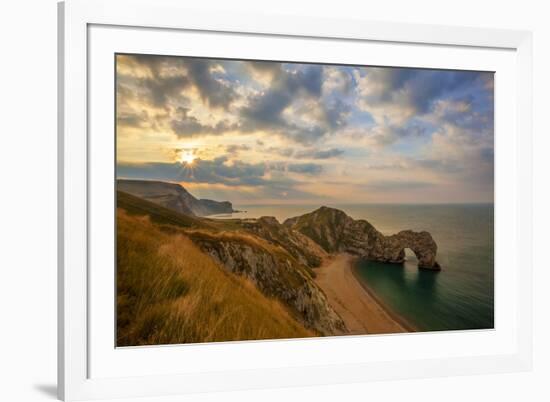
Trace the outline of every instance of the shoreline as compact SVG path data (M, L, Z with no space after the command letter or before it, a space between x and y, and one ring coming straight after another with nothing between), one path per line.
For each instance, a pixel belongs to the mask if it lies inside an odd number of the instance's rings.
M385 305L357 276L354 263L357 259L346 252L325 258L321 266L314 269L317 275L315 281L325 293L331 305L344 321L348 330L348 334L354 335L367 334L380 334L414 332L416 331L413 326Z
M381 299L359 276L355 263L357 260L356 258L352 263L351 270L354 276L357 281L361 286L380 306L392 319L396 321L409 332L417 332L420 330L413 325L403 317L397 313L383 301Z

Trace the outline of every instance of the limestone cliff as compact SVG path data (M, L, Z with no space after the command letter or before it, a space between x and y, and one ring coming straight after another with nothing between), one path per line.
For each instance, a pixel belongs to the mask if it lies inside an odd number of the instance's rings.
M405 248L410 248L418 258L418 268L439 270L441 266L436 262L437 246L429 232L414 232L410 230L406 230L391 236L385 236L366 220L355 220L339 210L326 207L321 207L311 213L288 219L283 224L289 228L297 231L310 238L324 249L327 253L347 252L370 260L393 263L402 263L405 258Z
M198 245L203 252L209 255L229 272L246 277L263 293L269 297L277 298L286 304L306 328L312 329L323 335L334 335L347 332L344 322L330 305L324 293L313 280L310 271L293 257L288 251L281 247L256 237L234 232L216 233L201 231L194 231L187 233L193 242Z
M317 267L321 264L322 258L327 254L320 246L311 239L298 231L293 230L287 226L280 224L274 217L262 217L258 219L242 220L240 224L244 230L252 233L257 236L283 248L302 264L312 268Z

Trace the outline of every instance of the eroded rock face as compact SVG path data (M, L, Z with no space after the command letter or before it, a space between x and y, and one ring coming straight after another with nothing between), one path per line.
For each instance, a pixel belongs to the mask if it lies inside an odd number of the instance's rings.
M311 271L301 264L288 252L282 248L265 242L261 239L240 237L233 235L210 234L202 232L193 232L188 235L204 252L212 257L219 264L230 272L247 277L260 291L270 297L277 298L287 305L298 319L308 328L313 329L324 335L335 335L348 332L343 321L330 305L324 293L311 278Z
M281 224L273 217L262 217L258 219L241 221L241 226L246 230L261 238L266 240L283 248L287 251L302 264L312 268L320 266L323 257L326 256L326 252L308 237L297 231L293 230L289 227Z
M385 236L377 230L368 222L364 220L355 220L339 210L326 207L322 207L317 210L304 215L286 220L284 225L307 236L317 243L328 253L341 252L347 252L370 260L393 263L402 263L405 258L405 248L410 248L418 258L419 268L439 270L441 266L436 262L437 246L429 232L414 232L410 230L406 230L391 236Z
M424 231L420 232L415 232L410 230L406 230L391 236L386 236L383 240L384 247L381 254L374 254L369 257L381 261L385 261L393 263L402 263L405 259L405 248L410 248L415 254L418 260L418 267L424 269L430 269L439 270L440 266L436 261L437 245L433 239L429 232Z

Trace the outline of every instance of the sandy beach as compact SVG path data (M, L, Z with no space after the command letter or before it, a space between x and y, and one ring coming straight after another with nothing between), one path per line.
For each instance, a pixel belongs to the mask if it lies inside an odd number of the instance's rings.
M333 307L344 321L351 334L371 334L392 333L411 332L412 328L403 323L390 312L386 310L360 282L355 276L352 265L354 257L348 254L341 254L329 257L324 261L323 265L315 270L317 276L315 281L324 291Z

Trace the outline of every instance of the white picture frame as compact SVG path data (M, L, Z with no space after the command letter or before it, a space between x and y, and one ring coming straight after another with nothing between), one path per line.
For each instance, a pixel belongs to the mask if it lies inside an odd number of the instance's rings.
M531 143L532 39L530 32L345 20L326 20L295 16L229 14L203 9L190 9L179 0L69 0L59 4L59 190L59 237L58 386L59 398L66 400L156 396L182 393L353 382L361 381L530 370L532 357L531 322L531 253L532 198ZM313 53L300 55L319 61L336 61L345 56L347 46L372 46L380 48L380 58L387 63L413 63L418 66L466 68L475 62L497 72L497 96L500 70L500 84L510 99L496 107L495 156L497 182L495 195L497 250L510 253L507 260L495 257L496 283L496 294L505 292L507 317L493 332L433 334L415 334L406 338L398 336L362 336L307 340L229 343L202 345L198 349L185 346L155 347L121 353L97 341L113 322L99 323L94 292L110 292L114 283L105 283L92 273L90 261L96 259L90 249L91 229L101 227L91 222L90 210L95 206L98 191L90 191L97 169L94 160L110 158L109 151L97 153L95 129L113 121L107 119L109 110L91 113L91 107L96 104L95 94L113 89L101 87L101 76L93 67L103 61L102 57L122 50L119 45L153 53L160 34L165 44L158 52L175 52L170 44L177 35L212 35L234 41L252 38L259 43L269 43L257 57L268 57L279 48L276 41L297 42L305 40L335 47L333 59L321 59ZM416 347L416 353L366 359L358 352L355 357L314 358L322 351L386 349L405 350ZM204 355L200 369L179 369L171 356L180 357L190 355L189 361ZM510 216L507 232L499 232L499 216ZM450 344L454 345L452 354L436 354L438 347L445 348ZM429 62L432 50L434 59L447 52L449 59ZM383 49L392 46L415 51L391 52ZM204 40L205 55L220 56L221 48L213 55ZM292 46L278 52L291 58ZM414 60L419 51L425 51L425 60ZM435 345L431 356L422 346ZM131 37L138 35L141 48L136 46ZM249 359L245 356L262 356L262 362ZM136 370L141 360L148 371ZM483 342L495 345L494 349L483 348ZM259 52L257 43L252 45L253 52ZM240 356L240 365L230 363ZM107 135L103 140L112 143L112 137ZM157 370L161 362L166 369ZM497 185L499 177L505 185Z

